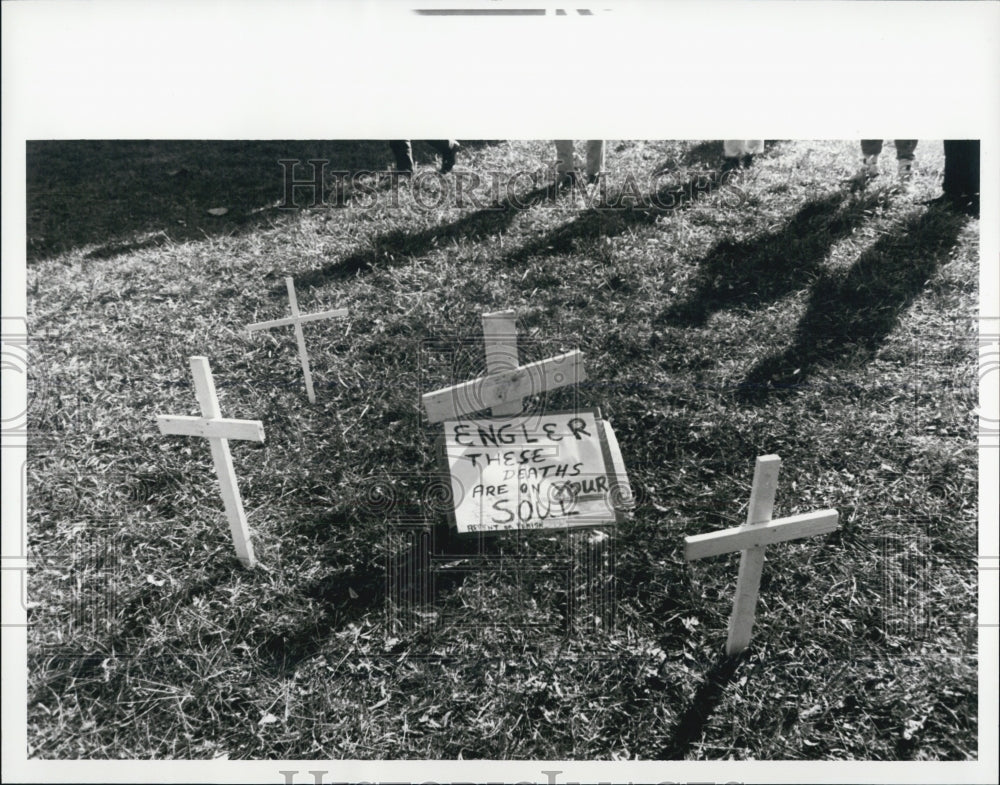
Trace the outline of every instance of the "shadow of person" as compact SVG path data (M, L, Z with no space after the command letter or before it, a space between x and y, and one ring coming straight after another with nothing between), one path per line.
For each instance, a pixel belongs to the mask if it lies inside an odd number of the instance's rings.
M806 202L786 224L777 230L745 242L721 241L700 261L693 292L687 298L672 305L658 316L654 323L682 326L698 326L704 324L713 313L724 308L743 305L756 306L776 300L808 285L832 246L849 235L876 203L885 204L886 193L872 192L859 199L850 199L845 191L834 191Z
M525 194L507 196L497 203L465 216L449 224L436 225L415 233L404 229L391 231L374 238L371 247L354 253L333 263L303 274L295 279L298 288L321 286L329 280L341 280L373 268L377 264L391 265L400 263L408 258L425 254L442 241L452 237L463 239L494 235L508 227L519 212L540 203L547 195L547 188L536 188ZM285 290L283 285L272 288L280 296Z
M207 237L243 235L261 227L293 219L301 209L339 208L390 187L395 172L387 168L392 154L386 140L42 140L28 142L25 153L26 173L26 254L29 263L88 246L87 259L103 260L166 243L202 240ZM488 139L462 142L464 151L477 150L497 143ZM431 156L418 147L419 161Z
M814 283L806 311L796 328L792 346L758 362L747 374L735 393L738 401L757 404L772 391L793 389L803 385L812 370L821 363L833 362L847 355L870 355L878 348L897 323L902 313L921 292L938 267L946 261L968 217L940 205L933 205L920 213L911 216L897 232L884 236L861 255L848 271L824 271Z
M522 263L530 259L576 251L579 243L621 235L633 226L653 223L660 217L685 208L700 199L721 191L724 198L740 200L742 196L731 178L726 178L717 170L699 170L682 183L668 185L645 194L640 193L634 180L627 180L621 188L610 190L603 184L585 194L587 207L579 216L531 242L525 244L505 255L501 263L509 266ZM657 174L666 174L668 170L661 170Z

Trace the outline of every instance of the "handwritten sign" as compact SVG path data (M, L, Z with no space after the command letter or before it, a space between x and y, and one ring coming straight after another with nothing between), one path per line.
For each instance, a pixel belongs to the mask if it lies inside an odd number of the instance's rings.
M452 485L455 524L459 534L492 531L588 527L620 522L631 505L631 493L620 452L610 425L602 419L598 409L540 415L536 414L500 419L445 420L444 424L444 451Z

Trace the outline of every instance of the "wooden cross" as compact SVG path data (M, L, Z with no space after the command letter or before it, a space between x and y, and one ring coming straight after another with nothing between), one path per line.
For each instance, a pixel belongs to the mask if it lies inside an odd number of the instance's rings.
M730 656L740 653L749 645L752 631L764 557L764 550L767 545L826 533L836 530L839 524L838 510L830 509L775 520L771 519L781 459L776 455L757 457L746 522L743 526L692 536L685 537L685 559L691 560L738 551L742 552L733 609L729 622L726 653Z
M524 397L575 384L586 379L582 353L576 350L522 366L518 366L518 355L515 314L513 309L482 315L486 349L487 375L461 384L440 389L423 395L422 400L430 423L434 423L489 409L492 416L516 415L522 411Z
M264 442L263 422L222 418L209 363L207 357L195 356L190 358L196 394L202 411L202 417L185 416L157 415L156 419L161 433L165 435L182 435L208 438L237 556L243 566L249 568L256 563L249 530L238 487L227 439L237 439Z
M309 360L302 328L303 323L330 318L342 318L348 315L347 309L338 309L305 315L301 315L298 307L293 278L287 276L285 280L291 306L292 316L284 318L252 324L247 327L248 331L264 330L282 326L294 325L295 334L301 363L304 375L307 394L310 403L316 403Z

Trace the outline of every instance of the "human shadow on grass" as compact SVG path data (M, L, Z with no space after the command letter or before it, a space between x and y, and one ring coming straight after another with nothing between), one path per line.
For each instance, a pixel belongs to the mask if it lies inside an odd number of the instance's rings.
M304 208L334 208L350 202L356 176L365 174L387 183L392 154L386 140L40 140L26 143L27 259L28 263L94 244L86 258L105 259L165 243L203 240L207 237L241 235L292 217ZM429 160L426 149L415 143L417 161ZM464 149L471 150L496 142L462 142ZM315 187L317 176L324 182L320 194ZM294 182L290 194L286 192L288 177ZM351 181L345 192L337 182ZM366 185L361 188L368 195L372 189ZM223 207L226 212L208 213Z
M531 259L576 251L579 244L621 235L633 227L653 224L658 218L686 208L716 193L728 206L734 206L747 199L739 178L731 173L724 174L717 169L697 170L683 182L668 185L653 192L642 195L634 186L634 180L627 182L622 188L612 190L601 184L585 191L577 191L577 195L583 195L586 207L577 217L546 234L517 248L504 256L501 263L511 266L521 264ZM659 174L667 170L661 167Z
M576 251L578 244L620 235L635 226L652 224L661 217L687 208L701 200L716 194L724 205L734 207L746 201L745 181L739 172L722 172L723 150L722 141L712 140L695 144L687 151L681 164L671 160L652 170L655 177L675 173L680 175L681 182L673 182L646 194L639 193L635 181L627 179L619 189L609 189L605 180L590 189L577 190L575 195L583 197L586 208L578 217L558 227L549 233L510 252L503 257L503 263L509 265L521 264L529 259Z
M722 655L711 667L690 703L675 724L673 732L663 751L662 760L683 760L694 743L700 738L712 714L724 695L726 688L733 682L741 658Z
M745 403L761 403L771 392L797 388L805 384L810 373L817 365L836 361L848 355L869 355L876 351L896 325L901 315L922 291L927 282L947 259L968 217L938 205L933 205L919 214L911 217L895 232L884 236L862 254L845 274L839 271L824 271L813 285L806 311L796 328L792 345L778 353L762 359L748 373L736 390L736 400Z
M519 212L538 204L547 197L547 188L537 188L523 195L506 197L494 205L469 214L451 223L436 225L414 233L406 229L394 230L375 237L370 247L356 252L331 264L296 277L297 288L319 287L328 281L345 279L380 265L398 264L411 257L424 255L441 242L451 238L477 238L495 235L508 227ZM283 284L272 289L276 295L284 295L285 289Z
M699 264L692 293L681 301L671 305L654 320L656 324L670 324L678 326L701 326L715 311L738 306L756 306L773 301L805 287L813 280L831 247L851 234L875 206L888 204L885 192L868 193L858 199L847 198L845 191L833 191L804 203L791 219L777 230L743 242L724 240L715 245Z

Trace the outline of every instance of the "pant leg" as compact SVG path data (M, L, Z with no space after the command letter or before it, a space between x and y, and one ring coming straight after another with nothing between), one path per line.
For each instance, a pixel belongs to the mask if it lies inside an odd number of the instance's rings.
M918 140L894 140L896 151L896 156L898 160L913 160L915 156L915 150L917 146Z
M606 145L604 140L591 140L587 142L587 158L586 169L588 175L599 175L604 172L605 164L605 151Z
M861 148L862 154L865 158L871 155L878 155L882 152L883 144L883 140L863 140L861 142Z
M723 144L724 156L728 158L739 157L745 154L744 145L744 140L724 140Z
M558 175L562 175L575 171L575 167L574 144L573 140L555 140L556 152L556 170Z
M394 140L389 142L391 150L395 159L396 169L402 171L413 171L412 146L410 140Z
M445 155L452 149L458 145L457 140L427 140L427 143L440 155Z
M978 194L980 189L980 140L944 140L945 161L943 191L950 196L957 196Z

